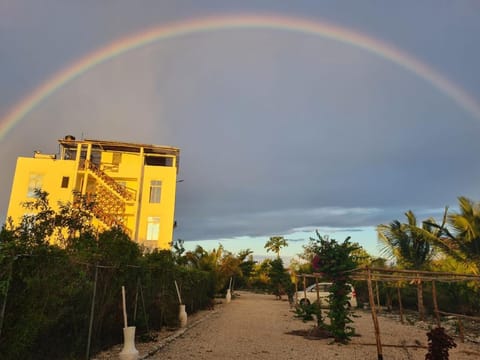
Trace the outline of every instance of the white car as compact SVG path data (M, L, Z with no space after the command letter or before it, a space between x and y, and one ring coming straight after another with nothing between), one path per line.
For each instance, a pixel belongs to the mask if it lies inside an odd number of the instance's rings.
M299 304L310 304L316 302L320 300L321 307L328 307L328 298L330 294L330 288L333 283L323 282L318 284L318 298L317 295L316 283L306 288L306 291L302 290L296 293L296 299ZM356 293L354 287L350 284L346 284L351 288L350 292L348 296L348 306L353 308L357 307L357 302Z

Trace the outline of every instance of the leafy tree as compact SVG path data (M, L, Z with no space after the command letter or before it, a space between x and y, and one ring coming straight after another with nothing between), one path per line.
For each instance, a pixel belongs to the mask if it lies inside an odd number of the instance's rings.
M31 201L24 202L22 205L29 213L25 215L22 218L20 226L15 229L22 241L31 246L47 244L55 231L55 212L50 206L48 198L48 193L39 189L34 189L35 199Z
M180 265L186 265L188 261L188 259L184 256L186 250L185 249L184 245L185 241L181 239L177 239L177 240L172 242L172 251L174 255L176 263Z
M241 275L240 260L231 253L224 250L223 246L219 245L218 249L214 249L210 252L206 251L203 247L197 246L194 251L187 252L185 256L188 260L188 264L200 270L212 272L215 280L215 290L218 292L227 287L230 278L236 275Z
M268 290L270 281L269 275L270 271L271 263L272 260L267 258L261 262L254 265L253 270L251 274L250 281L250 285L255 288Z
M279 257L271 261L270 266L269 274L270 282L270 291L280 299L283 294L287 294L290 299L293 294L293 285L289 275L285 269L283 264L283 260Z
M354 328L347 324L353 323L351 316L351 309L348 308L348 295L351 289L348 285L351 281L350 273L357 267L357 261L353 254L359 248L350 242L350 237L347 237L341 244L327 236L323 237L316 231L317 238L310 238L309 250L316 254L313 260L313 264L314 270L320 272L327 281L332 282L331 291L329 298L329 310L327 315L330 319L330 324L328 328L337 342L348 342L354 334Z
M435 229L437 232L430 234L426 234L428 240L445 254L467 267L469 271L477 275L480 275L480 202L475 202L465 197L458 198L460 212L456 213L447 214L448 207L446 208L443 223L439 225L431 221L426 221L425 224ZM451 232L447 226L451 227Z
M241 262L239 258L234 255L232 252L225 251L220 261L220 265L219 269L221 276L221 281L223 282L225 291L229 285L230 279L240 278L243 276L242 271L240 266Z
M191 312L210 304L214 293L213 271L207 272L188 266L179 266L173 253L166 250L143 254L138 244L134 242L118 227L98 232L92 230L88 211L84 208L75 208L81 203L61 204L56 211L50 206L47 193L39 191L36 199L25 204L29 212L17 227L10 221L1 228L0 235L0 304L6 305L0 322L2 359L29 359L33 358L70 359L84 357L94 285L96 292L91 353L120 342L123 323L119 303L121 286L125 285L127 289L127 311L131 312L136 300L135 287L141 294L141 301L144 312L135 321L139 332L145 327L138 327L148 322L158 329L163 325L176 325L178 305L172 279L179 279L184 291L182 295ZM229 253L222 250L213 252L199 263L208 269L212 263L218 264L220 271L231 272L232 262L226 260ZM219 254L223 254L221 262L214 262L210 257L217 259Z
M417 226L417 220L412 210L405 213L407 219L407 223L400 223L397 219L388 225L382 224L377 226L377 232L379 241L383 244L383 253L391 259L395 259L400 268L418 270L423 270L427 269L434 254L433 249L426 233L432 234L437 231L425 221L422 228ZM417 300L419 315L420 319L424 319L425 313L423 297L423 289L421 281L417 280ZM430 218L430 222L435 221Z
M272 252L276 253L278 259L280 256L280 252L281 248L289 246L288 245L288 243L286 239L282 236L273 236L267 241L264 247L267 251L268 252L272 251Z
M433 250L430 243L418 230L417 219L411 210L405 213L408 223L401 223L397 219L388 225L382 224L377 226L378 239L383 244L382 252L389 258L396 261L399 266L406 269L417 269L415 270L425 269L433 256Z
M248 248L247 249L241 250L239 251L238 256L237 256L239 260L243 262L244 261L248 258L250 258L254 251Z
M253 273L256 261L254 261L252 256L253 252L251 249L243 249L245 250L240 250L236 257L239 263L238 265L241 273L241 275L237 275L235 284L237 288L246 287L251 287L251 277Z

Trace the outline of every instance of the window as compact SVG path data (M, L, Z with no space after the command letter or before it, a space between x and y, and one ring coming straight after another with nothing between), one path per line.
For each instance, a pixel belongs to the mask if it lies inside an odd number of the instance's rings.
M112 156L112 164L115 165L119 165L121 162L122 157L122 153L116 152L114 152Z
M146 240L157 240L159 239L160 231L160 217L148 217L147 220L147 231Z
M162 182L159 180L152 180L150 183L150 189L149 202L152 203L160 203L161 199L161 192Z
M64 176L62 177L61 188L68 188L69 181L69 177L68 176Z
M146 156L145 159L145 165L155 166L159 166L172 167L173 165L173 157L161 156Z
M92 150L91 152L90 159L92 163L98 166L100 166L101 162L101 158L102 156L101 151L97 150Z
M43 175L39 174L32 173L29 177L29 180L27 192L27 197L31 198L36 197L35 192L36 189L41 189L42 187L43 179Z

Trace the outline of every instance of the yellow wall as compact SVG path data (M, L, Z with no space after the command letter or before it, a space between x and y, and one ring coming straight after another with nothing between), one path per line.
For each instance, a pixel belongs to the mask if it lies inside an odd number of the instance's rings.
M140 204L140 218L138 232L138 241L148 246L150 242L146 242L147 228L147 221L148 217L160 217L160 236L155 247L164 248L170 248L170 243L172 240L173 233L174 217L176 185L176 167L145 166L143 178L144 178ZM159 204L152 204L149 202L150 192L150 186L151 180L158 180L162 181L161 200Z
M131 230L132 239L149 247L170 248L173 234L177 168L175 162L172 167L162 166L144 165L143 153L134 153L104 151L101 155L100 169L117 182L125 183L126 188L133 190L136 196L135 200L126 203L125 215L126 221L125 225ZM77 171L78 161L53 159L33 158L18 158L16 171L14 176L8 213L16 224L26 212L21 203L32 199L27 198L27 192L31 173L43 175L42 190L49 192L50 205L55 209L59 201L72 201L74 188L80 190L81 179L84 178L84 172ZM147 220L149 216L160 217L160 235L156 241L146 241L147 231ZM162 181L161 202L152 204L149 201L151 180L158 180ZM87 173L89 189L95 188L94 184L97 179ZM61 188L62 176L69 176L68 188Z
M17 159L17 163L12 188L7 216L11 217L16 224L26 212L21 203L34 199L27 197L27 193L31 174L38 174L42 175L42 189L49 193L50 204L54 209L58 209L58 201L72 201L72 192L75 179L75 162L62 160L26 158L21 157ZM68 188L61 188L62 176L69 176Z

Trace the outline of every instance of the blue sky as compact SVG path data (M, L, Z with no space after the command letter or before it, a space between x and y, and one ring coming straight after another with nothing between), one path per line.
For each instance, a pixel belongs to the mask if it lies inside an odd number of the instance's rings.
M480 120L423 78L377 55L339 41L276 29L226 29L166 39L124 54L90 69L41 102L0 140L2 172L0 179L0 216L5 217L16 157L32 155L34 150L57 152L56 140L69 133L81 137L170 145L182 148L176 214L179 226L174 237L186 240L189 248L199 244L209 249L221 243L231 252L251 247L259 257L265 254L263 246L269 236L281 234L292 241L284 253L292 257L316 230L342 241L348 234L371 252L378 251L374 226L404 217L404 211L413 210L420 220L439 215L446 204L454 208L458 195L480 200L480 169L478 165ZM287 16L316 22L328 22L383 42L416 58L480 102L480 45L480 1L231 1L107 1L0 0L0 123L14 106L49 78L78 59L124 37L168 23L210 16L246 14Z

